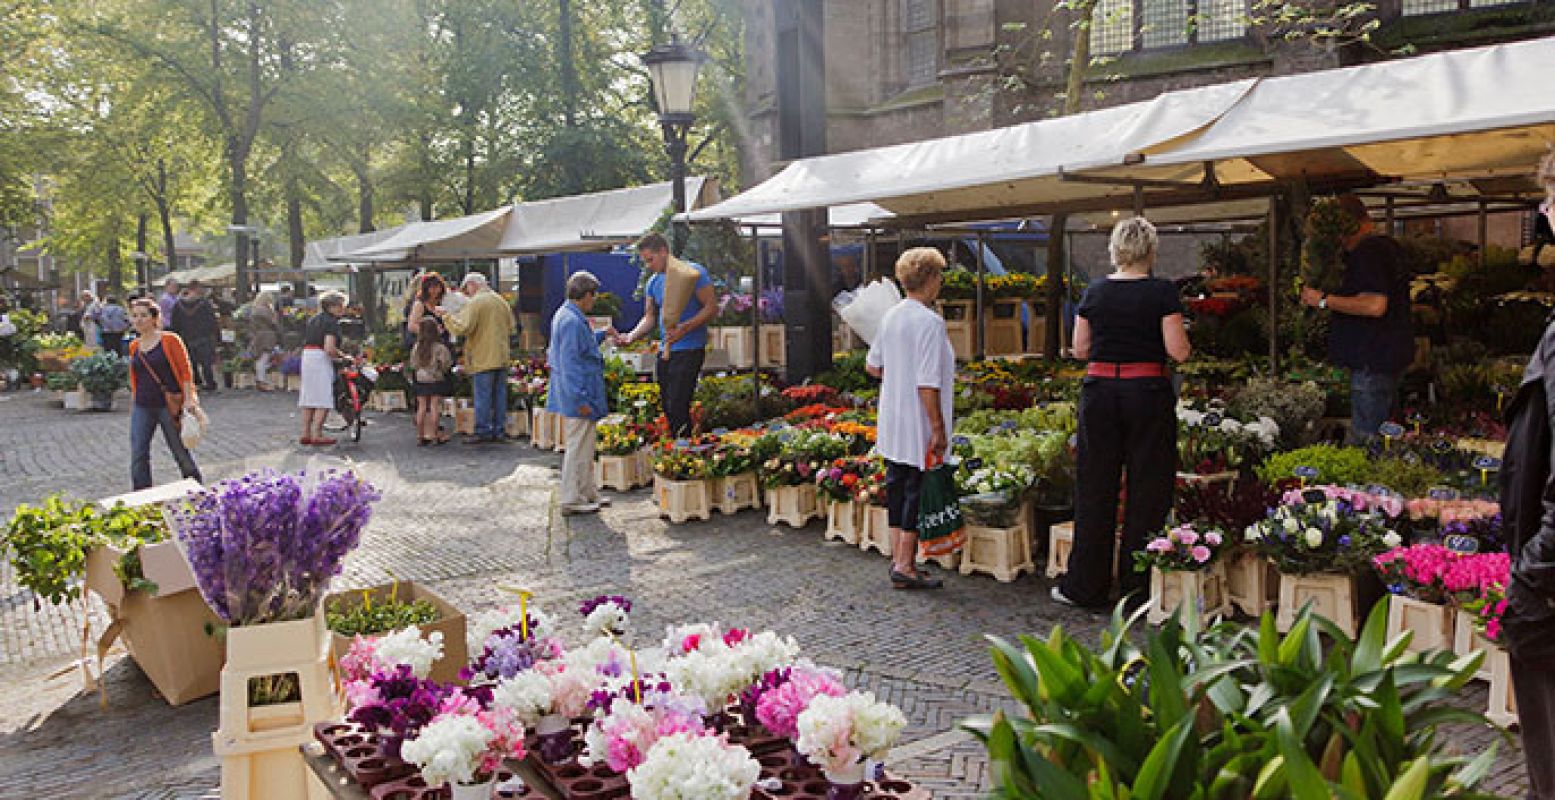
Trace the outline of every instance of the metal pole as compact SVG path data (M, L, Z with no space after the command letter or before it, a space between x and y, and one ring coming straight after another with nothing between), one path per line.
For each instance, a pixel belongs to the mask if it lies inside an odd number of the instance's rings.
M1392 195L1385 196L1385 209L1386 231L1389 236L1397 236L1396 223L1395 199Z
M1133 212L1135 217L1143 217L1145 205L1144 198L1144 189L1142 185L1135 185L1133 191Z
M676 216L685 213L687 206L685 181L686 173L686 137L689 123L665 122L663 127L670 163L673 202ZM677 220L671 223L671 251L678 256L682 253L687 239L686 223Z
M1477 232L1478 240L1478 267L1481 271L1485 270L1487 259L1488 221L1486 202L1482 198L1478 203L1478 213L1477 218L1478 228Z
M752 240L754 259L754 294L751 305L751 328L753 332L752 361L753 395L753 419L759 422L761 418L760 398L761 362L761 339L759 302L763 289L763 264L759 228L752 224L749 229Z
M1269 351L1271 375L1277 372L1279 360L1278 355L1278 336L1277 313L1280 289L1278 280L1279 244L1278 225L1279 221L1278 204L1278 197L1271 196L1269 200L1268 220L1269 226L1268 256L1269 336Z
M974 350L979 361L984 358L986 345L984 312L985 308L984 295L985 258L984 251L984 232L979 231L977 237L976 267L977 273L975 302L976 324L976 338Z

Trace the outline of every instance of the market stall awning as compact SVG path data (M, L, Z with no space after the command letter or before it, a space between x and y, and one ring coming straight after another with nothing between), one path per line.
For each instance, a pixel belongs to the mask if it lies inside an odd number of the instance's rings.
M513 206L504 206L490 211L455 218L408 223L393 235L376 244L330 257L330 261L368 263L413 263L457 261L470 258L491 258L497 255L496 251Z
M877 224L894 216L890 211L874 203L864 202L832 207L828 209L828 226L834 228L857 228ZM730 221L741 227L753 226L767 228L776 228L782 225L781 212L734 216ZM689 213L679 217L689 218Z
M218 265L192 268L169 273L163 280L171 279L182 285L198 280L205 285L235 285L236 267L232 262Z
M1203 182L1208 164L1213 166L1213 183L1225 189L1300 177L1317 184L1340 182L1437 181L1458 178L1492 179L1511 175L1525 180L1530 191L1533 166L1555 138L1555 38L1545 38L1263 80L1213 125L1180 141L1144 148L1108 164L1069 162L1065 168L1084 177L1111 176L1129 180Z
M349 268L363 262L353 262L347 257L342 260L336 259L357 250L369 248L386 241L400 232L406 226L402 225L373 232L341 236L306 242L305 253L301 269L305 271L337 271Z
M516 204L497 248L502 255L522 255L605 249L634 242L652 227L673 204L673 186L668 181L649 185ZM717 197L717 182L703 177L686 178L687 204L689 208L701 208Z
M1127 193L1127 189L1062 181L1059 174L1065 165L1119 163L1126 155L1165 145L1204 130L1235 105L1257 82L1250 80L1165 93L1152 100L975 133L794 161L777 175L738 196L687 216L693 221L735 218L793 210L873 202L896 214L923 214L961 208L995 208Z

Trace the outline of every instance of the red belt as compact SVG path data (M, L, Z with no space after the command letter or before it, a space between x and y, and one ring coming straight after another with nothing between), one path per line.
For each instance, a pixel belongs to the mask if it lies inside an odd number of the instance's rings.
M1167 377L1167 369L1164 364L1151 362L1121 363L1092 362L1087 365L1087 375L1091 377L1117 379L1128 379L1161 378Z
M310 346L304 346L303 350L315 350L322 351L324 348L321 346L314 346L308 345Z

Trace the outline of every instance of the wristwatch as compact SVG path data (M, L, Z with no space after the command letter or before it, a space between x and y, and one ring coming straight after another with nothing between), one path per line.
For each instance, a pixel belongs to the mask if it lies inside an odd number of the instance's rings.
M1317 307L1322 310L1326 310L1328 306L1328 296L1325 292L1321 297Z

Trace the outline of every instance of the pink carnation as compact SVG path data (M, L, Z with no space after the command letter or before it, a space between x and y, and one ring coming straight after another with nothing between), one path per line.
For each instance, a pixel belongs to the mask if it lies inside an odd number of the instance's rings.
M1199 563L1205 563L1211 558L1212 552L1208 547L1201 545L1194 545L1191 550L1191 555L1194 560Z
M794 668L791 673L790 680L778 687L762 694L757 707L757 719L774 734L792 739L798 738L797 718L806 709L813 698L820 695L843 696L847 692L843 685L831 677L817 671Z

